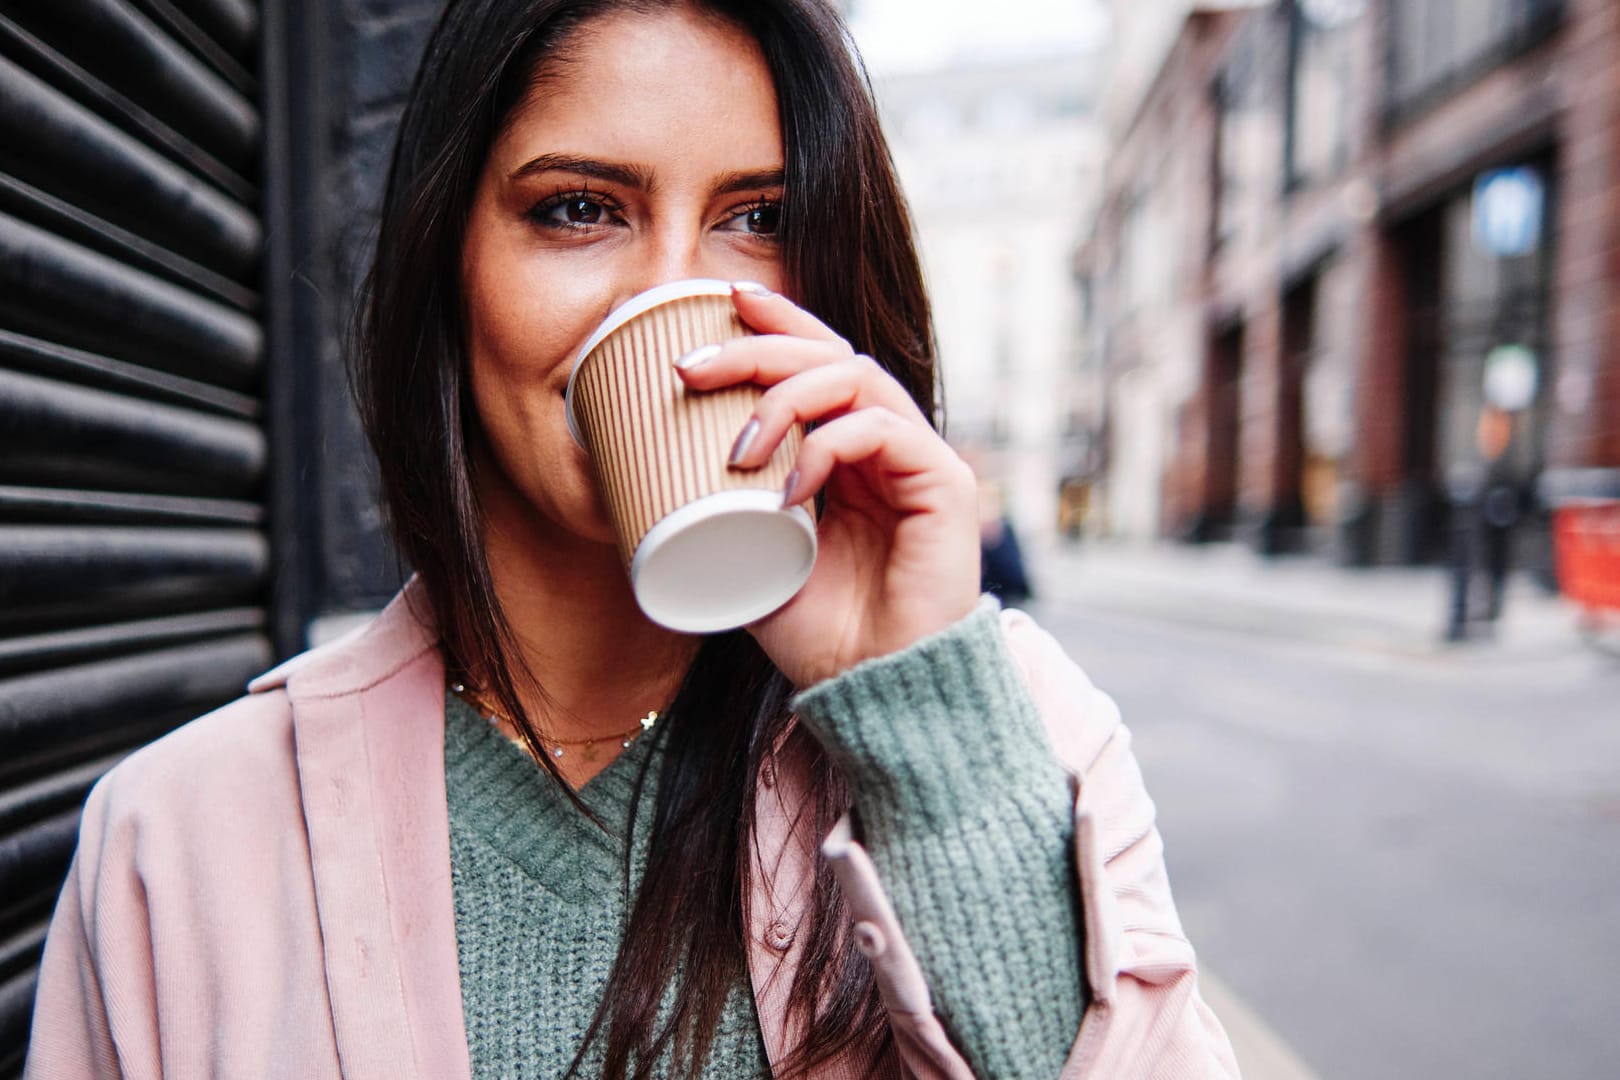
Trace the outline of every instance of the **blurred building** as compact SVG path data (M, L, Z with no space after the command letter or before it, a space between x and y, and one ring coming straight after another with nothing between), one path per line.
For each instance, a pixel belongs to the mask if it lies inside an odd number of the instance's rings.
M1101 179L1103 141L1095 104L1103 60L1096 55L1060 55L967 64L882 78L877 85L885 126L915 220L936 318L950 439L970 452L982 475L1000 489L1010 516L1025 537L1038 543L1057 529L1060 484L1086 474L1101 410L1100 390L1083 364L1083 298L1073 276L1072 251L1093 213Z
M1612 481L1620 459L1620 201L1620 6L1606 0L1289 0L1263 4L1115 5L1117 79L1107 106L1111 148L1100 212L1078 265L1092 284L1106 389L1107 524L1120 535L1244 539L1267 553L1315 548L1358 563L1424 561L1442 550L1450 481L1478 462L1475 431L1487 401L1515 415L1512 461L1527 489L1549 469ZM1544 522L1521 543L1521 563L1545 561Z

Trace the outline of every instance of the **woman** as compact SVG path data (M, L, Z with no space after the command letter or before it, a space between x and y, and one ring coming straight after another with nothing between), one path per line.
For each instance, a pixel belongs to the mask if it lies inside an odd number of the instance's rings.
M1171 905L1151 813L1112 707L1029 621L979 601L974 477L934 432L929 317L903 208L867 94L835 16L818 1L452 0L428 47L392 165L354 374L397 540L418 577L369 629L256 680L253 694L139 752L97 786L43 961L29 1075L384 1077L758 1075L1198 1076L1236 1072L1224 1036L1197 997L1193 961ZM783 502L821 499L819 564L801 594L747 630L698 640L661 630L636 609L586 457L568 438L562 394L578 346L610 309L649 286L687 276L732 279L737 311L761 335L682 358L680 375L695 392L751 381L770 387L731 455L737 469L760 466L795 419L813 423Z

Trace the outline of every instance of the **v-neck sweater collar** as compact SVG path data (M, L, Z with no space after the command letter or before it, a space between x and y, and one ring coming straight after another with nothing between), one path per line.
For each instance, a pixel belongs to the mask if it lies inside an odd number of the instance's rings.
M446 695L445 754L450 815L476 831L486 842L548 890L568 900L609 889L624 890L625 847L635 790L645 766L662 754L651 735L638 738L605 769L579 789L578 796L600 820L592 822L545 769L454 693ZM656 767L647 769L640 810L644 815L654 804Z

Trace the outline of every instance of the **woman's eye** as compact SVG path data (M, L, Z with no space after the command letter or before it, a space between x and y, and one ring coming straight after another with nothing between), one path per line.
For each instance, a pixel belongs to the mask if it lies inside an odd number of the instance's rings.
M563 204L562 209L565 219L572 224L595 224L599 222L602 214L602 208L600 204L584 199L572 199Z
M779 228L781 212L780 204L773 202L760 202L740 211L731 219L730 228L760 236L775 236Z
M607 223L611 216L611 208L597 198L580 195L568 195L543 202L532 213L534 218L542 224L554 228L590 227Z
M780 207L775 204L766 204L751 209L747 214L747 225L750 232L765 234L775 234L778 230L780 215Z

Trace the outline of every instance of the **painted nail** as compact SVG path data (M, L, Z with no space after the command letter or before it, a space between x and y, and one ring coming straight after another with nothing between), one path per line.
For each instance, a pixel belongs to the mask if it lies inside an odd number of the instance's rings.
M783 510L793 505L793 495L800 477L800 471L795 467L789 474L785 482L783 492Z
M739 281L733 283L732 288L736 292L759 298L769 297L775 294L771 290L762 284L752 281Z
M749 420L735 442L728 460L730 466L737 466L754 443L760 431L760 421L756 417Z
M674 366L680 370L691 370L711 360L722 351L722 346L718 344L708 344L693 350L681 356L674 361Z

